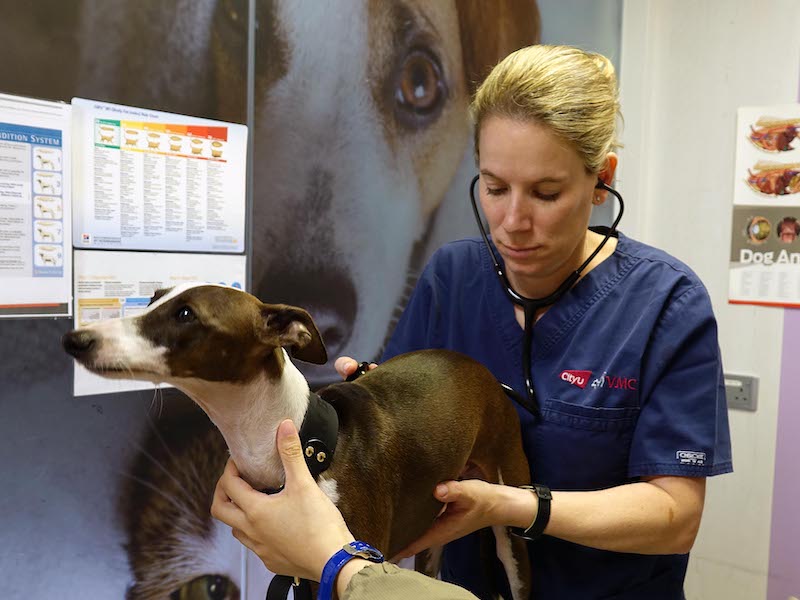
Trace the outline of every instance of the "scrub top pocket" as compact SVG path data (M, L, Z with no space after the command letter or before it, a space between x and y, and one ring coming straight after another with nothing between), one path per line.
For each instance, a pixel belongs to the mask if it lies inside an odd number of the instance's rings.
M638 407L620 408L607 408L573 404L556 398L546 400L542 408L542 419L536 426L528 430L528 443L531 450L533 480L549 485L552 489L571 490L588 490L609 487L627 479L630 446L639 412Z

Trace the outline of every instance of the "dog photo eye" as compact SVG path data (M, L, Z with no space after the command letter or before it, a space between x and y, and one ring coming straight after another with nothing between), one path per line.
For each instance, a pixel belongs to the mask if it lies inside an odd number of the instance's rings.
M446 95L446 87L440 63L434 54L425 48L415 47L404 58L396 75L395 96L399 121L410 127L419 127L425 125L436 117L439 113Z
M179 589L174 591L170 596L170 600L232 600L238 597L238 591L235 586L227 577L220 575L202 575L185 584Z

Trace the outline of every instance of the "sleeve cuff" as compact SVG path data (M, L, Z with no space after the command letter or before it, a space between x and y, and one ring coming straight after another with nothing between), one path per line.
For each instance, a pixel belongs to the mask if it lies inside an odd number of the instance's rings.
M732 472L733 470L731 461L726 461L721 463L710 465L677 465L670 463L650 463L635 465L628 468L628 477L655 476L661 475L670 476L703 477L714 476Z

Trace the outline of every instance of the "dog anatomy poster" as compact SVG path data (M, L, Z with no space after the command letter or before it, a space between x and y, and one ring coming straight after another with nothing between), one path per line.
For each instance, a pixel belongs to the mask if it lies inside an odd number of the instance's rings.
M253 293L264 301L302 306L314 316L332 358L345 353L364 361L378 357L428 256L445 241L475 235L467 188L475 168L467 103L476 82L506 53L539 40L539 9L535 0L387 0L375 3L364 0L251 0L256 16L254 56L248 56L249 0L39 0L27 3L0 0L0 34L14 59L0 61L2 92L68 102L75 97L247 125L252 144L252 202L247 226L253 228L248 258ZM73 326L71 320L0 321L0 447L5 458L0 524L5 542L0 550L5 598L117 599L208 598L213 587L217 598L263 597L268 575L263 566L208 514L213 488L228 454L223 440L203 414L173 389L73 397L73 362L59 347L60 336ZM590 44L604 36L618 45L620 34L596 14L606 3L587 2L580 12L559 0L549 2L549 11L562 17L542 21L548 41L570 43L579 29L587 46L618 57L613 47ZM335 380L331 359L327 366L302 369L313 386ZM251 57L255 74L249 89L247 75ZM136 147L145 144L141 127Z
M774 306L800 307L800 191L800 103L780 106L739 108L738 115L729 294L729 302L737 304L758 304Z
M70 107L64 104L0 94L0 317L21 316L62 316L71 314L70 290L71 286L70 179Z

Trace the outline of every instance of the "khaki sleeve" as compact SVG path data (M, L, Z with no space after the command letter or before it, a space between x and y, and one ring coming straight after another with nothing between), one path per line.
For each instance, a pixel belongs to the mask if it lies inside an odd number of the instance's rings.
M342 600L407 600L414 597L429 600L477 600L476 596L457 586L437 580L407 569L402 569L390 563L385 562L380 564L372 565L362 569L354 575L349 583Z

